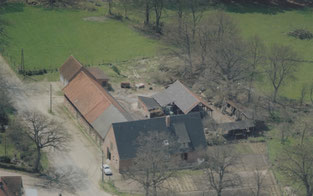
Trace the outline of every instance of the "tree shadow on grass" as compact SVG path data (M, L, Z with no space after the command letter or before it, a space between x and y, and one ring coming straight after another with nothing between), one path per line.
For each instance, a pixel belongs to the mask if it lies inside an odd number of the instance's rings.
M8 3L0 7L0 13L3 14L18 12L23 12L24 10L25 5L22 3Z
M297 4L287 3L289 2L283 2L279 4L275 3L271 1L266 3L266 2L258 0L246 2L239 3L241 2L235 2L225 3L217 5L217 7L221 8L228 12L239 13L253 13L268 14L272 15L285 12L286 11L296 10L300 10L304 9L304 7Z

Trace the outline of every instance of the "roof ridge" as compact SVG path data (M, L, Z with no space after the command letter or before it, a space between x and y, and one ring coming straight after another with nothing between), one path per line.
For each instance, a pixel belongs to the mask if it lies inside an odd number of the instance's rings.
M126 119L128 119L128 117L127 117L122 113L127 113L128 115L128 113L118 102L108 91L101 86L100 85L99 83L92 78L86 73L83 70L83 74L85 74L92 82L101 93L104 97L106 97L107 100L119 110Z
M208 107L213 110L214 109L210 107L209 104L198 95L189 89L188 87L178 80L177 81L188 91L197 99L198 99L199 102L203 103ZM186 112L189 112L190 111L190 108L188 109L189 111Z
M83 67L82 63L76 59L72 54L68 59L69 60L71 58L75 61L82 67Z

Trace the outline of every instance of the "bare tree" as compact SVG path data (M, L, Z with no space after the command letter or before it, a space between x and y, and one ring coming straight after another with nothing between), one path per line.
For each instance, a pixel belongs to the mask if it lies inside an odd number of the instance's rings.
M195 77L195 73L197 61L197 49L196 42L192 37L192 25L189 20L185 17L184 17L181 22L182 22L180 27L175 24L168 25L166 29L166 35L164 38L165 40L175 46L176 47L170 49L173 55L177 57L181 60L183 64L180 64L179 67L174 67L173 69L177 76L185 80L189 80L193 77Z
M192 23L192 38L195 39L197 26L201 20L203 14L203 10L201 4L201 0L188 0L187 2L187 6L189 9L191 15Z
M8 44L7 33L5 27L7 26L7 22L5 20L1 19L0 20L0 48L4 47L2 46L7 46Z
M310 87L310 98L312 105L313 103L313 82L312 85Z
M36 146L37 152L37 157L34 168L34 171L38 172L40 165L41 153L42 149L47 148L52 148L58 150L62 150L66 149L70 137L64 129L64 127L59 123L53 120L50 120L48 117L37 111L33 111L29 112L24 112L22 115L22 119L26 126L25 131Z
M252 182L253 184L250 189L252 194L254 195L252 196L260 196L265 187L265 176L257 167L256 169L253 173L253 182Z
M210 147L206 153L205 161L203 164L203 170L205 178L208 182L208 188L215 190L217 196L221 196L224 189L236 186L240 183L240 177L234 173L231 169L236 163L238 159L238 156L231 147L224 145Z
M113 15L112 9L113 5L113 0L107 0L108 2L108 13L109 15Z
M124 10L124 18L128 18L128 10L132 2L131 0L119 0L119 1L122 6Z
M6 125L8 125L9 121L9 115L10 111L14 110L11 100L8 94L8 87L1 73L0 75L0 130L4 131Z
M215 88L218 87L222 92L226 98L235 97L243 88L241 83L245 82L249 75L247 59L246 45L242 40L238 39L234 39L232 40L225 40L219 43L212 46L209 51L209 58L210 60L208 68L206 69L202 78L208 86Z
M297 70L297 68L299 64L298 60L299 60L297 53L290 47L289 46L279 45L276 44L271 47L270 53L268 55L268 62L265 71L274 89L273 98L273 102L276 102L279 89L282 86L286 83L288 78L289 79L294 78L294 74Z
M136 145L138 146L137 148L136 157L133 159L132 164L123 174L124 176L133 180L140 184L144 188L146 196L150 195L150 192L152 188L152 195L155 196L157 195L157 189L161 187L164 181L174 176L175 171L170 169L175 168L175 157L170 153L175 151L177 147L175 139L167 133L155 131L145 134L141 134L137 139Z
M313 130L309 124L305 123L300 125L302 133L301 134L301 138L299 138L298 142L294 142L290 144L284 146L283 150L278 155L278 161L276 165L278 169L288 180L291 184L298 185L301 190L305 190L307 196L313 196L313 153L312 151L313 145L309 137L308 133L311 133Z
M161 33L162 30L161 27L160 21L162 14L164 6L165 0L152 0L152 6L154 10L155 14L155 29L156 33Z
M256 76L259 72L258 71L259 66L264 64L265 62L265 48L264 44L258 36L253 36L248 42L247 46L248 48L248 62L250 66L249 68L250 70L250 74L248 83L249 85L248 100L249 104L251 101L251 96L252 86Z
M307 94L308 89L306 84L304 84L301 89L300 100L300 105L302 106L304 102L305 98Z

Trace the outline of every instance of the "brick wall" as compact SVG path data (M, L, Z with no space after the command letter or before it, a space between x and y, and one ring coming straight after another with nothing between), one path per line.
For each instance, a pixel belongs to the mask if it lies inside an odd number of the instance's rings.
M110 164L112 166L116 169L119 170L120 166L120 161L119 157L118 150L115 137L112 126L111 127L106 136L102 146L102 149L104 153L106 159L108 159L108 148L111 153L111 157Z
M70 111L73 116L77 121L79 125L83 127L86 133L90 135L93 140L97 143L97 145L101 146L103 142L102 138L101 137L93 128L84 118L77 110L65 95L64 98L64 106Z

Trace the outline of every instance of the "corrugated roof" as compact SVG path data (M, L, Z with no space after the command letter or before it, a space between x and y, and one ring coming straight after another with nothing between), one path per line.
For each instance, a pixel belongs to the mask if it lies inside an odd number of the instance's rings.
M100 68L96 67L86 67L87 70L93 75L95 79L104 80L109 80L108 76L106 75L105 74Z
M83 67L79 61L72 56L70 56L60 68L59 71L61 75L62 75L65 80L70 81L72 80L75 75L79 72L82 67Z
M160 108L160 106L155 100L155 99L149 97L139 96L138 95L138 99L140 99L146 106L148 110L157 109L155 108Z
M196 95L188 88L184 85L178 80L175 83L171 84L168 88L152 97L163 107L169 104L173 103L181 110L186 114L190 112L194 107L200 103L204 104L206 106L211 109L211 108L208 103L204 101L199 97Z
M83 71L76 75L72 81L63 89L64 94L79 111L87 121L92 125L99 117L103 118L102 114L111 106L116 108L116 109L124 118L128 120L132 120L132 118L120 104L100 85ZM102 131L98 132L101 136ZM104 114L110 115L108 112ZM97 120L97 127L99 127Z
M133 121L117 123L113 123L112 125L115 136L116 141L119 155L122 160L130 159L136 157L136 140L140 133L147 133L153 131L165 132L169 132L176 134L178 138L182 137L182 141L183 140L187 141L189 139L183 139L183 137L189 137L192 149L196 149L207 146L205 138L200 113L189 113L191 114L184 115L170 116L170 122L171 126L169 127L166 126L165 117L161 117L149 119ZM181 129L181 125L185 125L183 129ZM184 132L186 133L179 133Z

